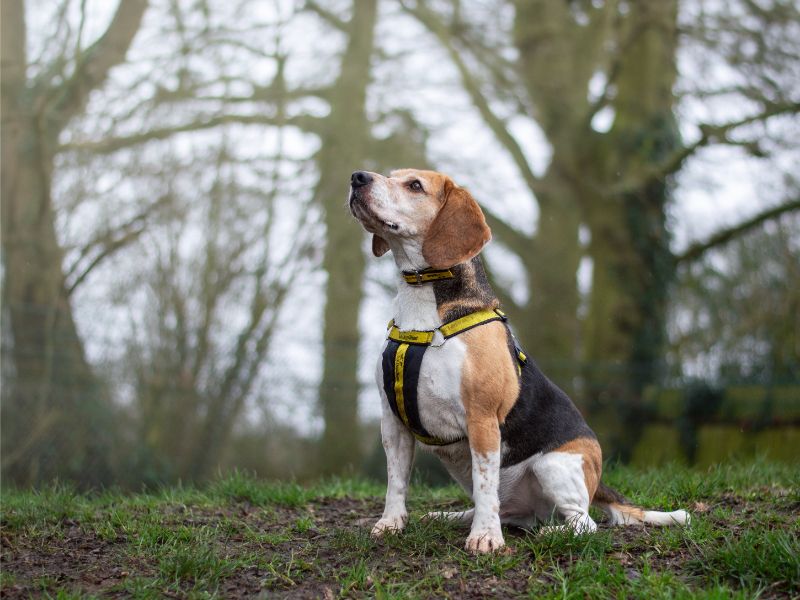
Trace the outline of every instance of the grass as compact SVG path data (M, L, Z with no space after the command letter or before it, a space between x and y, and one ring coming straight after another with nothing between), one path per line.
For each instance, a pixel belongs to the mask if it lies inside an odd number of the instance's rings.
M674 465L645 471L622 467L610 468L603 480L646 507L689 508L694 518L689 528L602 528L594 534L578 536L556 531L542 533L505 529L508 550L476 558L462 550L468 530L457 524L418 519L425 511L467 505L467 497L455 487L433 489L414 485L408 502L412 518L405 532L377 541L369 537L369 525L382 512L383 485L361 480L329 480L313 486L261 482L237 472L201 488L176 487L134 496L110 491L88 495L61 484L37 491L4 490L2 497L2 568L0 582L3 597L90 598L117 595L139 598L183 597L204 598L241 596L423 598L458 597L601 598L800 598L800 466L759 461L695 471Z

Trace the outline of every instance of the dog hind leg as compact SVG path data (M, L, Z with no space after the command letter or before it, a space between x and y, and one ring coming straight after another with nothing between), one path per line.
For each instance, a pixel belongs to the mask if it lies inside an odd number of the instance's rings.
M542 520L546 520L551 516L563 521L564 525L543 529L547 531L554 529L570 529L578 533L594 532L598 527L589 514L590 497L583 467L583 458L581 454L561 452L549 452L533 461L531 467L541 489L541 498L551 511L550 515L542 514L536 515Z

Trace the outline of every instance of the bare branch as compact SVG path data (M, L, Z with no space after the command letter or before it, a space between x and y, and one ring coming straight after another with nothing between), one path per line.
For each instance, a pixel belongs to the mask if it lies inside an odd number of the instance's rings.
M80 60L80 55L82 50L83 34L85 29L85 25L87 13L86 8L86 0L81 0L80 5L80 17L76 37L74 52L74 59L77 64ZM65 22L69 22L65 15L63 16ZM65 9L66 7L67 3L65 3Z
M262 102L264 101L271 102L279 100L289 101L309 97L314 97L325 99L328 97L328 89L323 87L321 88L307 88L292 90L285 90L280 92L281 98L269 87L254 86L252 94L248 96L220 95L198 95L190 98L199 102L214 102L236 104ZM185 92L181 91L179 95L177 94L169 100L185 101L188 98Z
M194 121L181 125L153 129L128 136L112 137L96 141L74 142L63 145L59 150L79 150L88 151L98 154L106 154L152 141L165 139L177 134L208 129L231 124L285 126L283 125L295 126L305 131L316 132L319 128L320 119L307 115L302 115L292 118L274 117L262 114L245 115L225 114Z
M228 267L223 269L218 257L219 243L218 237L220 204L222 200L221 190L215 185L210 195L211 209L208 214L208 236L201 280L201 292L203 299L203 317L197 331L197 348L192 373L195 380L203 366L211 346L210 334L214 313L221 298L236 278L244 270L231 268L253 242L242 237L229 253L223 258ZM279 142L278 154L271 160L272 168L271 184L265 198L264 204L266 227L262 237L269 239L269 228L273 225L272 210L278 191L277 178L277 166L283 158L281 145ZM227 151L224 145L217 158L217 181L222 179L221 169L226 162ZM264 264L270 263L269 248L267 244L266 254L262 259ZM256 278L262 277L260 269Z
M596 100L589 105L584 122L584 127L590 127L592 120L598 112L612 101L616 92L616 86L623 69L624 57L631 52L631 47L636 43L643 32L642 28L634 28L626 33L624 25L625 16L618 10L617 1L604 3L603 11L611 10L604 15L607 27L613 27L616 31L614 35L618 42L612 45L612 49L607 51L608 55L608 65L605 70L606 76L606 82L603 90ZM599 46L594 49L595 52L602 52ZM614 14L613 23L609 20L611 14Z
M473 24L461 18L459 5L457 0L453 7L453 15L449 29L449 35L458 40L463 48L486 70L493 89L496 95L514 103L517 110L522 114L530 115L537 120L536 107L532 106L524 91L524 87L520 83L516 74L519 67L516 61L506 58L503 54L502 49L491 45L483 40L479 28Z
M315 13L327 23L342 32L349 33L348 24L329 10L319 5L319 3L314 0L306 0L304 8Z
M736 141L728 137L733 130L753 123L762 122L779 115L800 113L800 103L791 103L769 104L764 111L738 120L723 124L703 124L699 126L701 136L697 141L682 148L658 165L646 171L642 176L632 180L625 181L611 190L615 194L633 192L654 181L662 180L668 176L680 170L685 160L695 154L699 149L713 144L744 145L750 151L760 152L757 144Z
M79 256L66 273L65 279L72 279L72 283L67 286L66 292L68 296L72 294L96 267L107 258L134 241L145 231L148 218L172 199L168 195L160 198L149 206L143 211L116 229L106 232L101 236L87 244L81 251ZM80 264L93 252L97 252L94 256L78 275L76 275Z
M38 56L30 60L29 66L34 67L31 72L36 74L31 78L31 87L38 91L43 90L46 95L48 91L48 85L56 77L63 76L64 68L68 64L70 55L74 61L77 56L77 42L71 53L69 49L72 30L70 19L66 16L71 4L71 0L61 0L59 7L55 10L52 20L55 24L52 33L48 33L48 38L52 43L42 47Z
M268 299L264 289L264 272L259 273L256 278L254 295L251 304L250 321L238 337L234 353L235 359L226 371L218 395L215 399L216 411L223 422L229 423L238 415L256 376L261 362L268 349L284 299L297 275L297 269L289 269L288 281L283 282L271 281L267 287L272 296ZM251 345L255 346L252 355L248 357L247 350Z
M55 98L49 108L50 116L60 128L83 107L91 91L102 85L112 68L124 61L127 52L140 26L141 21L149 0L120 0L116 11L107 29L82 55L71 78L55 90Z
M698 242L691 245L682 253L674 257L675 263L680 264L691 262L700 258L708 251L725 244L739 236L748 232L767 221L772 220L792 211L800 210L800 198L767 209L736 225L717 232L703 242Z
M408 13L416 17L439 41L446 51L459 72L465 89L483 118L489 126L498 140L510 154L530 190L535 190L539 182L539 178L534 174L518 142L508 129L505 122L496 115L489 105L488 101L481 91L480 86L464 62L458 50L453 46L450 34L446 27L430 9L423 2L419 2L413 7L403 1L402 6Z

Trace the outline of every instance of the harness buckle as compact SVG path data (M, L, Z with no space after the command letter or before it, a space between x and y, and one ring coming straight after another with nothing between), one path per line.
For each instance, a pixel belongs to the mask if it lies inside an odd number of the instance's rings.
M438 327L433 332L433 336L431 341L429 345L436 348L443 346L447 338L444 337L444 335Z
M420 270L415 270L411 272L415 277L415 281L411 282L407 282L411 285L420 286L423 282L422 278L422 274Z

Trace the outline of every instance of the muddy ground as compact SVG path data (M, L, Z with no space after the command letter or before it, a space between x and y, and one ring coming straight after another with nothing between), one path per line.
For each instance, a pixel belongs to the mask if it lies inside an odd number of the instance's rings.
M562 573L569 573L578 561L593 561L592 552L585 553L579 540L543 557L529 532L505 528L508 547L499 557L475 559L461 550L467 529L450 524L438 531L419 531L375 543L368 538L368 525L380 516L382 500L322 499L297 508L254 506L243 501L216 508L167 504L157 510L145 508L111 530L97 528L103 517L82 522L68 518L40 530L10 527L2 522L2 598L55 597L59 590L105 597L184 597L188 596L326 598L383 595L473 598L499 597L530 593L532 589L557 591L563 584ZM704 580L689 567L698 555L690 540L665 542L650 530L600 527L606 543L589 549L620 567L633 583L643 572L672 573L696 590L704 588ZM763 512L765 507L729 494L712 504L698 502L689 508L713 526L727 527L732 514L740 521ZM176 544L168 552L148 538L143 523L159 523L169 531L182 531L184 548L166 536L161 544ZM763 597L792 597L798 593L797 582L778 582L761 592ZM786 505L777 520L794 518L790 513L800 507ZM208 562L195 564L185 557L196 550ZM191 532L205 532L200 543L191 537ZM412 587L395 587L395 581L413 582ZM736 579L719 577L736 589ZM175 552L185 552L177 562Z

